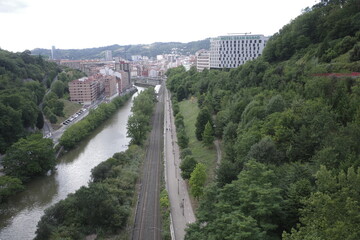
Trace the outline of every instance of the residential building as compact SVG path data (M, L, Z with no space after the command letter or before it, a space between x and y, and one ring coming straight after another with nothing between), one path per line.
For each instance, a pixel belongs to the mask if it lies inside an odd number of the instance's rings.
M206 67L206 69L210 69L210 51L203 49L196 52L196 65L197 71L202 72Z
M210 68L218 69L221 68L235 68L241 65L250 60L256 59L257 57L261 56L263 50L266 44L268 38L263 35L243 35L236 35L220 36L216 38L210 38Z
M103 77L104 85L104 94L107 98L111 99L111 97L118 94L117 81L116 77L108 75Z
M97 77L96 76L92 76L90 77L85 77L71 81L69 84L70 99L71 101L80 103L85 104L90 104L92 103L98 98L100 89L100 85Z

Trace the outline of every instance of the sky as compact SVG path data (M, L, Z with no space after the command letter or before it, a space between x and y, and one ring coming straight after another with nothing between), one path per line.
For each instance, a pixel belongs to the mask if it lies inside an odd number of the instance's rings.
M150 44L156 42L188 42L235 33L241 33L262 34L266 36L271 36L299 15L304 8L313 6L319 0L222 0L218 1L200 0L183 0L179 1L171 0L82 0L0 0L0 48L14 52L21 52L27 49L43 48L50 49L52 45L59 49L77 49L99 47L115 44L123 45L132 44Z

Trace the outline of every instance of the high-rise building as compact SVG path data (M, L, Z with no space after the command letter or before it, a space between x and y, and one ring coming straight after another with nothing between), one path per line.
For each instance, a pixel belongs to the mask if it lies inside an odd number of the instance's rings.
M112 61L113 60L112 55L112 51L110 50L106 50L105 53L105 61Z
M57 59L56 58L55 50L56 50L54 45L53 47L52 45L51 52L51 59L53 60Z
M210 69L210 51L202 49L202 50L197 51L195 55L196 55L196 65L197 71L202 72L206 67L206 69Z
M220 37L210 39L210 68L214 69L223 68L235 68L241 65L250 60L255 59L261 55L264 48L268 39L269 38L262 35L230 35L226 36L218 36Z

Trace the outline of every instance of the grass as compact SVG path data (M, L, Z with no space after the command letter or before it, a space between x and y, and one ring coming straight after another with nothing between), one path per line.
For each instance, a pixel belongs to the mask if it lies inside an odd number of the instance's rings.
M82 108L82 105L78 103L72 102L64 99L60 99L64 104L64 117L58 117L57 115L57 124L59 125L65 120L72 115Z
M215 147L211 148L205 147L201 142L197 140L195 134L195 129L196 131L195 125L198 114L200 110L198 107L196 99L192 98L192 99L183 101L179 103L180 111L184 118L185 129L186 133L189 138L189 146L195 159L199 162L203 163L207 167L208 178L207 182L212 181L214 178L215 174L214 170L216 165L217 156Z

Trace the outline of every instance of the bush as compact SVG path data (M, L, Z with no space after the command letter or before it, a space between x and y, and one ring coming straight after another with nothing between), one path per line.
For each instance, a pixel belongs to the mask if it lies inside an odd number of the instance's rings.
M180 165L181 173L182 178L185 179L190 179L190 176L194 169L197 163L197 161L192 156L188 155L182 161Z
M21 180L17 178L9 176L0 176L0 203L6 200L9 196L13 195L18 192L24 189L24 187L22 184Z
M184 148L180 153L180 157L182 160L187 156L193 155L192 154L192 152L190 148Z
M359 44L355 45L353 49L350 53L349 60L353 62L358 61L360 60L360 44L358 43Z

